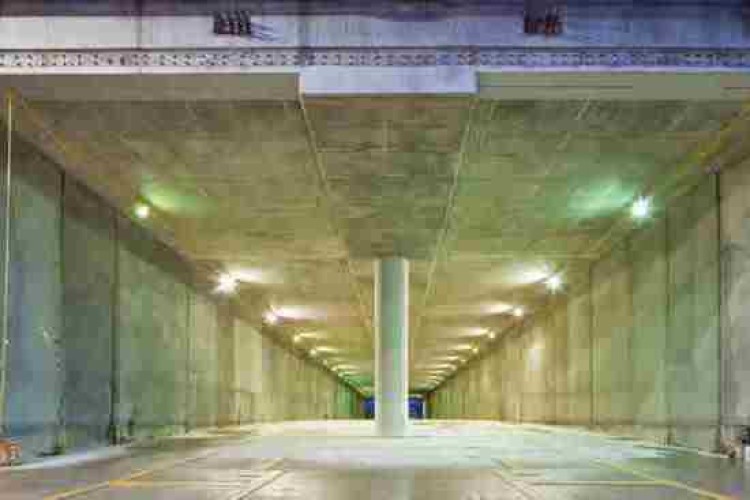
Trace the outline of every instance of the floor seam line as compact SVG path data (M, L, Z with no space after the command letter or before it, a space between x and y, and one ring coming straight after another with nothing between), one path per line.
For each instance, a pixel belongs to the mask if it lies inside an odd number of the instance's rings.
M242 500L266 487L276 481L287 473L289 471L279 471L279 473L273 477L266 480L246 490L241 491L233 495L227 497L225 500Z

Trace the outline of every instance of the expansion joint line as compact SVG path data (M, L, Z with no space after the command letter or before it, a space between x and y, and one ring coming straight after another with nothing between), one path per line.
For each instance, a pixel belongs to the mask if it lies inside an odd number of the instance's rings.
M253 493L259 492L278 480L283 476L287 474L287 471L282 470L268 478L253 486L248 489L243 490L238 493L231 494L223 500L241 500L248 499Z
M331 230L343 246L345 252L344 265L350 288L357 302L360 320L368 335L373 335L373 325L366 307L363 294L357 280L356 274L350 253L335 214L332 191L322 155L317 145L317 139L305 101L304 95L300 94L299 99L300 107L305 125L307 142L313 156L319 195L323 203L327 218L327 222Z
M467 147L476 123L479 104L479 96L474 96L468 110L469 116L463 131L459 148L458 157L453 170L451 185L448 194L444 211L442 224L435 243L433 253L428 272L425 288L421 302L422 312L417 319L415 331L415 336L419 336L425 313L434 285L435 275L438 263L446 245L447 238L451 228L451 222L455 206L459 184L460 175L466 162Z
M538 500L539 497L530 486L525 485L521 482L514 479L500 469L493 469L494 476L496 476L511 489L527 500Z
M15 91L9 90L6 94L6 160L4 182L4 215L3 239L2 300L2 336L0 340L0 435L5 434L6 428L5 414L7 390L9 335L10 324L9 319L10 265L10 240L11 206L12 152L13 116Z

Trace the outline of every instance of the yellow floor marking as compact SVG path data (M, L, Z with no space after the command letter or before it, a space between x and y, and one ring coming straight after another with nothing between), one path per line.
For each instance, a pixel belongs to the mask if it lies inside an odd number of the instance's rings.
M530 481L523 481L530 485L551 486L605 486L632 486L636 487L645 486L662 486L660 483L649 480L638 481L624 480L619 481L615 480L528 480Z
M121 478L115 480L132 480L150 474L171 468L175 466L202 459L214 454L218 453L218 450L209 450L198 455L164 462L148 468L137 471Z
M193 481L141 481L119 480L109 481L109 486L113 487L126 488L178 488L182 487L187 488L193 488L197 487L201 488L236 489L245 486L245 484L238 482Z
M92 484L88 486L66 490L50 495L44 496L42 500L62 500L79 496L99 490L108 488L112 482L131 480L178 465L203 458L218 452L218 450L210 450L195 456L170 461L162 463L150 468L140 470L123 477Z
M610 442L619 442L618 437L628 438L624 441L635 446L646 446L652 449L659 449L685 452L713 458L728 459L727 455L686 447L674 445L668 445L649 440L647 437L636 435L619 435L591 429L586 429L566 427L551 427L542 425L537 427L545 429L551 433L570 434L575 434L590 437L598 438Z
M714 500L737 500L736 497L726 495L694 487L678 481L661 478L631 467L610 462L603 460L592 460L593 462L621 471L629 473L638 477L652 481L661 485L683 490Z
M712 500L737 500L736 497L726 495L694 487L684 483L675 480L671 480L658 477L628 466L620 465L605 460L593 459L589 459L589 462L614 469L623 472L625 472L645 480L651 481L660 485L682 490L687 491ZM548 443L542 442L541 444L548 446ZM555 429L554 432L561 432Z
M73 489L66 490L62 492L56 494L48 495L43 497L44 500L61 500L94 492L109 487L109 482L101 482L84 487Z

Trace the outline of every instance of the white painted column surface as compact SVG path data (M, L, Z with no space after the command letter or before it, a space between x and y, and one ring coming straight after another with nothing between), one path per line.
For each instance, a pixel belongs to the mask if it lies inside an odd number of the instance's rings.
M375 403L376 425L378 435L385 437L402 437L407 433L408 419L408 290L409 267L408 262L405 258L394 257L381 259L375 263L375 300L374 321L376 337L375 356Z

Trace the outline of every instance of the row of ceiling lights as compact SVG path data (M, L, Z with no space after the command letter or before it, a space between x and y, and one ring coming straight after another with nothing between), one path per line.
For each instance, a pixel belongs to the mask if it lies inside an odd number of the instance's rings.
M454 372L461 366L467 363L469 359L479 354L481 348L476 344L465 346L457 346L457 350L468 350L472 353L468 357L454 356L448 356L441 359L448 359L456 363L445 363L441 365L433 365L433 370L426 372L430 375L426 379L434 385L443 381L446 376ZM523 318L526 314L524 308L517 306L510 311L513 316L517 318ZM558 290L562 285L562 280L558 276L553 276L559 279L552 280L553 286L549 286L551 278L547 280L548 287L552 290ZM496 339L498 334L493 330L486 329L485 332L488 340L492 341Z
M630 208L631 217L636 221L640 221L648 218L652 211L652 200L650 197L642 196L634 201ZM215 292L223 294L231 294L236 292L239 284L239 279L230 273L223 273L219 276ZM133 212L138 219L143 220L148 219L151 214L151 206L147 203L143 201L137 201L133 208ZM555 274L546 279L545 284L550 291L555 292L561 289L563 283L560 275ZM523 310L517 307L513 311L514 316L523 316ZM279 319L272 317L266 318L268 323L275 324ZM269 314L273 315L272 310Z
M637 221L641 221L650 217L652 210L652 199L642 195L634 201L630 208L631 218ZM228 295L235 293L239 285L239 279L230 273L221 273L218 278L215 292ZM151 206L143 201L138 201L133 208L133 213L138 220L147 220L151 215ZM546 279L544 283L550 292L554 293L560 290L563 284L562 277L558 274L553 274ZM263 316L264 322L269 325L276 325L280 320L279 316L270 308ZM518 306L511 310L512 315L517 318L523 317L526 313L522 307ZM334 366L330 369L339 375L349 375L353 374L351 370L342 369L337 366ZM445 378L440 375L431 375L428 379L436 385ZM321 349L313 347L309 352L312 357L316 357ZM494 340L497 335L495 331L488 331L487 335L489 340ZM471 348L473 355L479 354L479 347L475 345ZM301 338L298 334L294 339L296 344ZM455 371L459 365L453 365L451 371ZM467 359L461 359L460 364L466 363ZM322 364L329 365L324 359Z
M652 205L652 198L648 196L640 196L631 204L630 211L631 217L636 220L640 220L647 219L651 214L653 206ZM139 199L133 206L133 212L136 218L142 220L148 219L151 214L151 205L145 201Z
M427 372L430 374L426 379L435 387L444 380L446 376L456 371L459 367L467 362L470 358L479 354L480 348L476 344L471 347L472 356L465 358L459 358L457 363L446 367L438 371ZM637 222L649 219L653 210L652 198L645 196L640 196L632 204L630 208L630 217ZM561 274L553 274L544 280L544 284L550 292L554 293L560 290L563 285L563 280ZM519 306L512 309L512 315L518 318L523 317L525 313L524 309ZM497 335L495 331L488 331L487 336L489 340L494 340Z
M224 295L230 295L235 293L239 286L240 280L231 273L225 272L218 275L215 292ZM330 362L326 360L321 360L324 365L339 376L345 378L359 373L353 365L338 365L330 366ZM133 213L138 220L147 220L151 215L151 208L149 204L139 201L133 206ZM272 326L278 324L281 318L275 313L273 309L269 309L263 315L263 320L265 324ZM308 351L311 357L316 357L326 348L314 347ZM294 342L297 343L303 338L299 335L294 336Z
M333 360L321 358L321 363L335 373L343 378L359 374L360 372L356 366L350 364L342 363L335 364ZM308 354L314 358L320 358L322 354L329 353L335 353L339 350L325 346L317 346L309 349ZM294 344L300 344L307 336L305 333L296 333L292 339Z
M321 363L339 376L344 377L354 375L358 372L350 365L335 365L331 366L331 362L325 359L321 359ZM264 323L271 326L276 325L280 322L281 318L273 309L268 309L263 315ZM311 357L316 358L320 356L320 354L328 352L336 352L336 350L332 348L324 346L319 346L315 347L311 347L307 352ZM292 342L297 345L301 343L306 336L304 333L297 333L292 337Z

